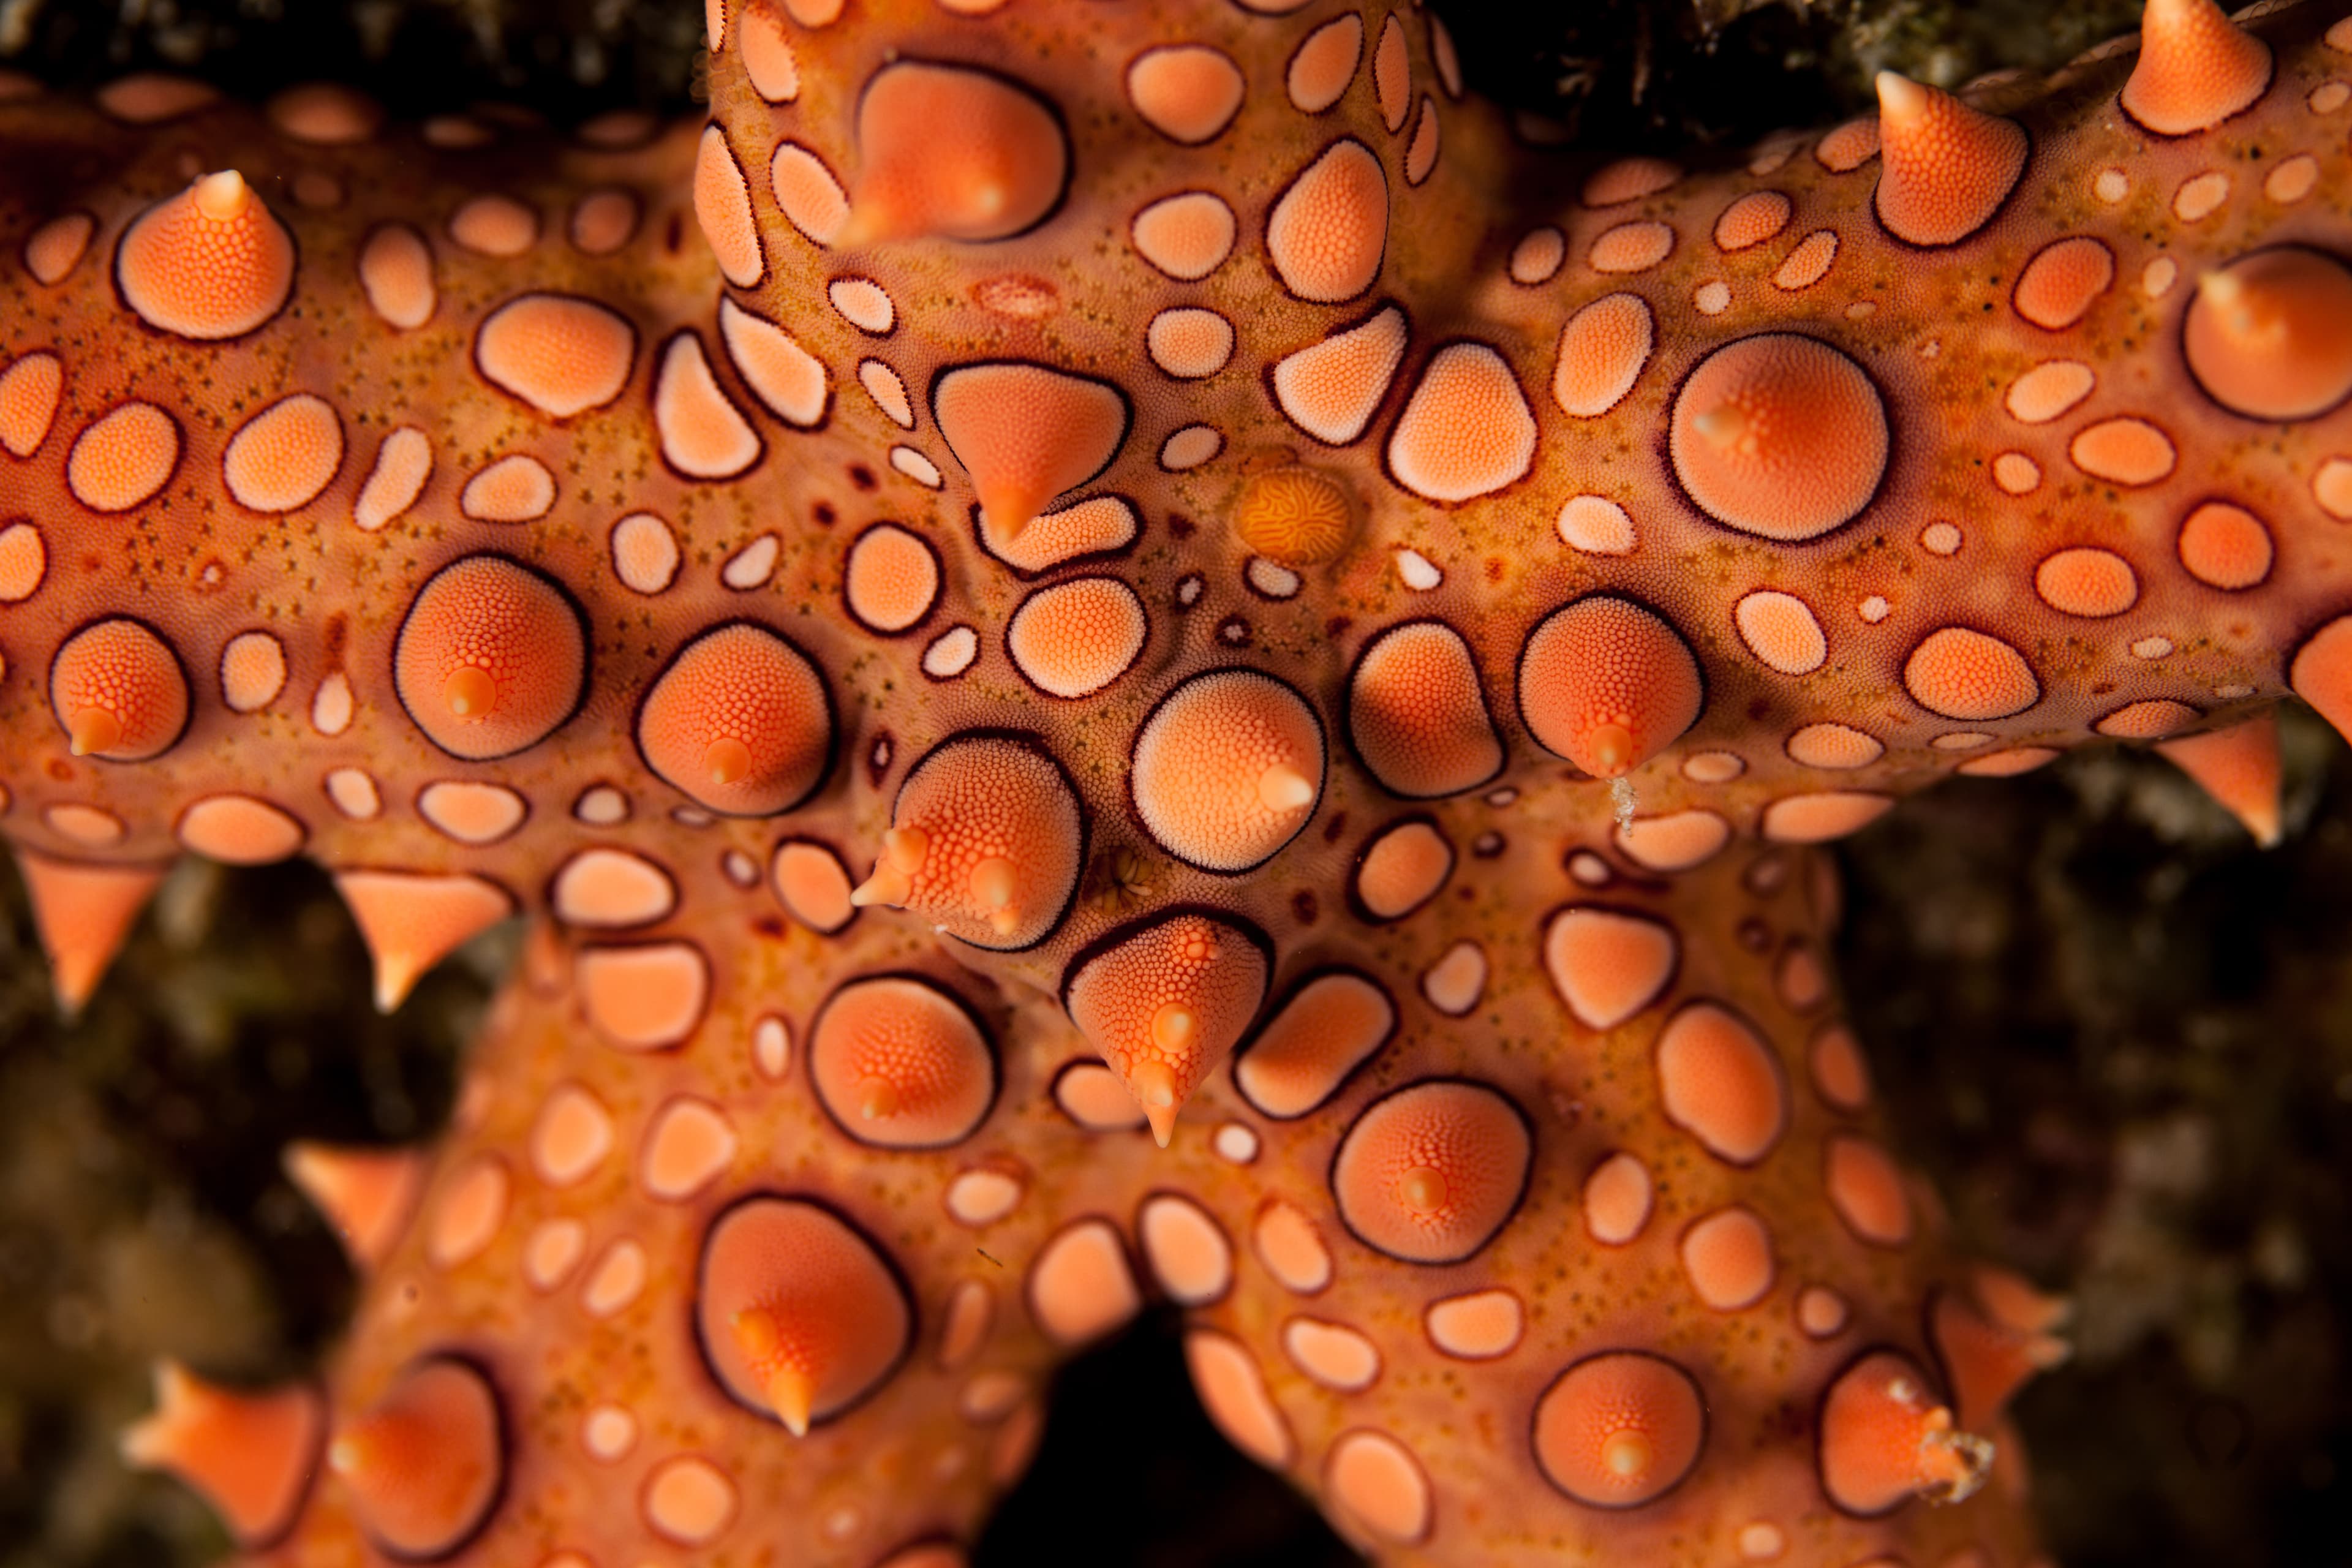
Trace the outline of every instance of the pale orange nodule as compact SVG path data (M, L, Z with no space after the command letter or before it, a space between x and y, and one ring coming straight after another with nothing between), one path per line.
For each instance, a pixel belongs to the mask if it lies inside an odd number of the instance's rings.
M742 1405L774 1415L797 1434L856 1404L885 1378L906 1352L914 1324L902 1286L872 1242L826 1208L797 1198L755 1197L738 1204L714 1221L703 1243L695 1307L701 1342L723 1387Z
M1702 701L1701 674L1688 645L1673 626L1646 607L1613 595L1595 595L1570 603L1545 618L1529 635L1518 662L1518 696L1522 716L1536 741L1598 778L1620 777L1673 742L1697 720Z
M653 771L703 806L731 815L763 816L792 808L818 785L833 752L834 721L830 695L817 668L801 650L764 626L733 622L704 633L682 647L647 695L637 718L636 740Z
M1227 921L1190 912L1148 921L1127 929L1076 964L1065 984L1065 1004L1073 1021L1125 1084L1165 1147L1178 1111L1213 1068L1223 1060L1257 1010L1268 983L1266 955L1251 935Z
M1572 1365L1553 1383L1538 1402L1532 1442L1537 1462L1549 1480L1572 1500L1598 1508L1628 1509L1654 1501L1678 1485L1696 1466L1708 1432L1705 1402L1692 1376L1677 1364L1646 1352L1615 1351L1592 1355Z
M173 651L159 636L139 622L119 617L97 622L74 634L59 649L50 668L49 700L75 756L93 755L118 762L144 761L170 749L187 725L192 700L185 676Z
M267 323L283 308L292 289L296 261L294 246L283 226L236 171L200 175L184 193L156 205L132 222L118 249L117 279L124 300L143 321L162 331L203 342L238 337Z
M1044 937L1062 920L1075 893L1084 861L1084 825L1076 794L1055 761L1033 743L1009 737L982 735L954 738L917 763L902 785L874 873L854 896L858 904L885 903L919 910L943 931L976 946L1000 951L1027 947Z
M1331 1182L1340 1216L1356 1237L1390 1256L1416 1263L1457 1263L1483 1248L1517 1207L1533 1154L1528 1122L1511 1100L1486 1085L1457 1080L1432 1080L1410 1086L1376 1101L1349 1129L1332 1163Z
M1306 826L1320 792L1326 754L1320 723L1312 708L1285 683L1253 669L1224 669L1196 676L1171 690L1147 720L1135 742L1129 780L1136 809L1157 843L1186 862L1222 873L1246 870L1270 858Z
M1669 428L1669 453L1676 477L1697 507L1715 521L1739 531L1781 542L1811 540L1853 521L1874 496L1887 465L1892 444L1884 400L1859 363L1842 351L1809 337L1774 331L1743 339L1712 352L1686 379L1674 404Z
M1882 173L1874 202L1880 221L1897 237L1918 246L1946 246L1968 237L1990 222L2022 176L2029 150L2028 133L2013 121L1983 113L1950 94L1912 81L1892 71L1880 71L1875 83L1880 107Z
M2182 328L2182 348L2199 387L2225 407L2256 420L2297 421L2317 416L2352 395L2352 271L2330 255L2300 246L2286 246L2255 252L2200 276Z
M812 1032L809 1051L811 1081L821 1101L837 1122L866 1142L894 1148L940 1148L959 1142L976 1130L993 1102L998 1080L994 1057L977 1023L955 997L929 982L898 975L856 980L833 994Z
M971 68L903 60L887 65L869 80L857 105L857 144L862 161L850 195L847 219L834 243L850 247L922 237L970 241L1002 239L1026 230L1045 216L1061 198L1071 155L1061 123L1041 100L1007 79Z
M470 664L453 670L444 683L443 693L446 705L452 714L462 719L487 718L497 703L497 686L488 671Z
M2142 16L2139 56L2118 98L2124 110L2139 124L2162 136L2185 136L2206 131L2252 106L2269 87L2274 68L2270 47L2234 26L2213 0L2148 0Z
M362 1531L388 1555L426 1559L454 1552L482 1526L502 1492L506 1462L503 1423L497 1394L481 1373L456 1359L423 1362L402 1374L373 1406L338 1428L327 1448L328 1468L340 1479Z
M578 611L556 584L531 569L499 556L478 554L445 566L418 592L401 625L394 653L395 688L415 723L442 750L467 761L502 757L537 743L570 717L583 698L587 676L586 635Z

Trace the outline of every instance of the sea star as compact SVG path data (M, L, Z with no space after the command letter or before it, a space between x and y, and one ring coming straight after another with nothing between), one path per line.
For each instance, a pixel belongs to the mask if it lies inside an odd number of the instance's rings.
M1052 7L1034 0L709 0L711 123L593 122L571 146L482 118L395 130L350 91L297 88L251 115L184 81L129 78L80 108L3 78L0 613L8 819L64 1001L82 1001L173 853L328 865L372 946L383 1006L461 939L519 910L537 923L434 1156L305 1148L291 1162L372 1279L330 1387L233 1392L170 1366L129 1451L188 1478L259 1562L950 1563L1034 1447L1052 1366L1160 1293L1191 1313L1186 1356L1209 1412L1240 1447L1313 1490L1349 1538L1394 1561L2025 1564L2034 1551L2002 1404L2062 1352L2056 1303L1953 1252L1934 1203L1889 1154L1822 956L1837 890L1819 849L1948 772L2015 773L2095 737L2155 742L2267 841L2278 831L2273 704L2291 691L2352 725L2352 620L2332 539L2352 514L2352 273L2342 262L2352 25L2315 5L2230 22L2207 0L2152 0L2138 43L1961 97L1883 76L1878 115L1698 174L1653 156L1591 167L1528 145L1465 89L1433 16L1330 3Z

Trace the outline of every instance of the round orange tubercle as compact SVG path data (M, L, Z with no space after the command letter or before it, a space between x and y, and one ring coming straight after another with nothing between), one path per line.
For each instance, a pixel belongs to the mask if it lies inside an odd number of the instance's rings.
M1937 1397L1919 1365L1899 1352L1878 1350L1864 1353L1840 1373L1826 1394L1821 1411L1818 1463L1822 1489L1839 1509L1865 1518L1888 1513L1916 1497L1937 1502L1958 1502L1980 1488L1992 1465L1993 1444L1956 1427L1952 1412Z
M1376 1101L1348 1130L1333 1160L1330 1179L1339 1215L1351 1231L1367 1244L1393 1258L1419 1264L1456 1264L1482 1249L1520 1205L1534 1152L1528 1119L1509 1099L1489 1085L1444 1079L1410 1086Z
M1668 447L1674 474L1693 503L1710 519L1739 532L1790 543L1817 538L1855 519L1876 494L1887 467L1892 440L1883 396L1857 362L1844 351L1814 338L1790 332L1767 332L1738 340L1712 351L1685 379L1669 415Z
M484 761L512 755L545 739L576 712L586 696L589 670L585 626L574 602L551 578L504 556L484 554L462 558L439 570L417 594L400 626L394 652L395 689L411 719L438 748L462 760Z
M856 132L861 163L851 191L848 217L832 242L845 247L917 238L975 241L1003 239L1034 226L1059 203L1068 174L1070 150L1061 121L1040 98L1008 79L986 71L916 60L898 60L885 66L867 82L858 106Z
M293 243L284 227L239 173L233 169L198 175L185 190L147 210L125 231L116 257L116 280L124 302L147 325L182 337L206 342L239 337L270 321L287 304L295 280L296 257Z
M170 645L146 625L126 617L110 617L82 627L61 647L50 668L50 703L73 756L95 756L116 762L145 761L171 749L186 729L191 716L190 690L184 670Z
M1518 701L1523 721L1537 742L1598 778L1621 778L1679 738L1697 720L1704 696L1700 669L1687 642L1665 618L1638 603L1612 595L1592 595L1563 605L1537 625L1523 647L1518 667Z
M637 743L652 771L698 804L729 816L766 816L790 810L806 799L821 783L832 761L835 733L832 697L815 665L794 644L755 622L730 622L702 633L681 648L647 693L635 721Z
M1129 772L1129 786L1136 811L1160 847L1192 866L1227 874L1249 870L1271 858L1305 827L1321 795L1326 762L1322 724L1314 709L1286 683L1255 669L1229 668L1192 677L1164 696L1137 734Z
M865 1235L819 1203L793 1197L761 1194L739 1202L714 1220L703 1241L694 1306L695 1322L704 1356L728 1394L752 1410L772 1415L796 1436L852 1406L887 1377L908 1350L914 1323L903 1284L890 1262Z
M1532 1447L1544 1477L1571 1499L1597 1509L1633 1509L1656 1501L1682 1483L1697 1465L1707 1437L1707 1406L1695 1378L1680 1365L1649 1352L1620 1350L1591 1355L1565 1370L1538 1401Z
M2282 246L2252 253L2201 275L2182 326L2182 349L2197 384L2215 402L2249 418L2284 422L2314 419L2352 396L2352 270L2332 255L2301 246Z
M326 1447L327 1468L341 1483L362 1530L386 1555L406 1559L436 1559L458 1551L487 1523L504 1493L506 1463L504 1419L497 1393L482 1372L468 1362L437 1356L409 1368L367 1411L338 1426Z
M811 1033L810 1079L826 1110L854 1139L893 1148L943 1148L958 1143L976 1130L994 1100L997 1077L994 1055L973 1016L956 997L930 981L912 976L885 975L854 981L833 994Z
M1075 898L1086 856L1086 824L1076 792L1058 763L1028 737L995 733L961 736L946 742L916 763L902 784L873 875L851 895L856 905L883 904L919 910L943 931L978 947L1009 952L1034 945L1057 928Z
M1161 1148L1168 1146L1177 1113L1209 1072L1228 1055L1264 1000L1270 969L1262 936L1207 911L1177 911L1119 929L1074 960L1064 984L1064 1002L1071 1018L1134 1095Z

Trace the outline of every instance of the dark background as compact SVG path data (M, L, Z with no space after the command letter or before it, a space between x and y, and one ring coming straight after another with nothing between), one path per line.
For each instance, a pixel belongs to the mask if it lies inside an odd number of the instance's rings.
M2344 1329L2352 1280L2344 1150L2352 1146L2352 764L2334 737L2299 712L2288 726L2289 842L2267 855L2152 755L2101 752L2011 783L1956 782L1917 799L1843 849L1851 891L1843 977L1907 1155L1933 1173L1969 1243L2074 1295L2076 1364L2030 1387L2019 1407L2051 1546L2069 1568L2352 1563L2352 1414ZM166 1347L215 1373L265 1379L310 1365L333 1342L353 1291L333 1239L278 1172L277 1150L294 1137L381 1142L428 1135L446 1112L454 1067L511 940L497 932L430 977L394 1020L373 1014L364 951L322 875L304 866L234 873L191 861L175 873L80 1025L58 1026L18 886L0 872L0 1568L179 1568L223 1547L206 1511L173 1483L121 1468L113 1434L147 1406L146 1363ZM1442 4L1477 87L1571 124L1585 145L1628 150L1706 147L1849 112L1881 65L1947 85L2002 65L2048 66L2133 23L2137 7L1864 0L1805 7L1656 0L1493 5ZM194 70L250 97L313 77L352 80L407 116L500 97L534 104L560 124L625 104L689 112L702 7L694 0L0 0L0 60L77 86L142 67ZM1075 1539L1102 1568L1315 1568L1353 1561L1285 1485L1224 1448L1189 1394L1170 1321L1150 1320L1065 1373L1039 1462L982 1541L978 1568L1043 1563Z

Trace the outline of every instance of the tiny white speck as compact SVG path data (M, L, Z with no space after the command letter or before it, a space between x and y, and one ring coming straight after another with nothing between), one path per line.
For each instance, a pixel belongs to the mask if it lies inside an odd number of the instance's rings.
M1397 566L1401 577L1408 587L1417 591L1428 591L1435 588L1443 582L1444 574L1440 569L1416 551L1400 548L1396 552Z
M2160 636L2151 636L2134 641L2130 646L2130 650L2135 657L2144 659L2157 659L2168 656L2174 649L2174 645L2169 638Z
M1205 588L1204 580L1197 574L1191 574L1181 580L1177 589L1177 598L1180 605L1189 607L1199 600Z
M2119 167L2110 167L2101 171L2094 180L2094 192L2099 200L2110 204L2121 202L2128 193L2130 183L2126 172Z
M1861 618L1867 623L1874 625L1885 620L1891 612L1891 606L1885 597L1874 595L1866 597L1858 604L1857 611Z
M2226 700L2239 700L2252 695L2254 689L2252 686L2239 683L2231 683L2214 688L2214 696Z

